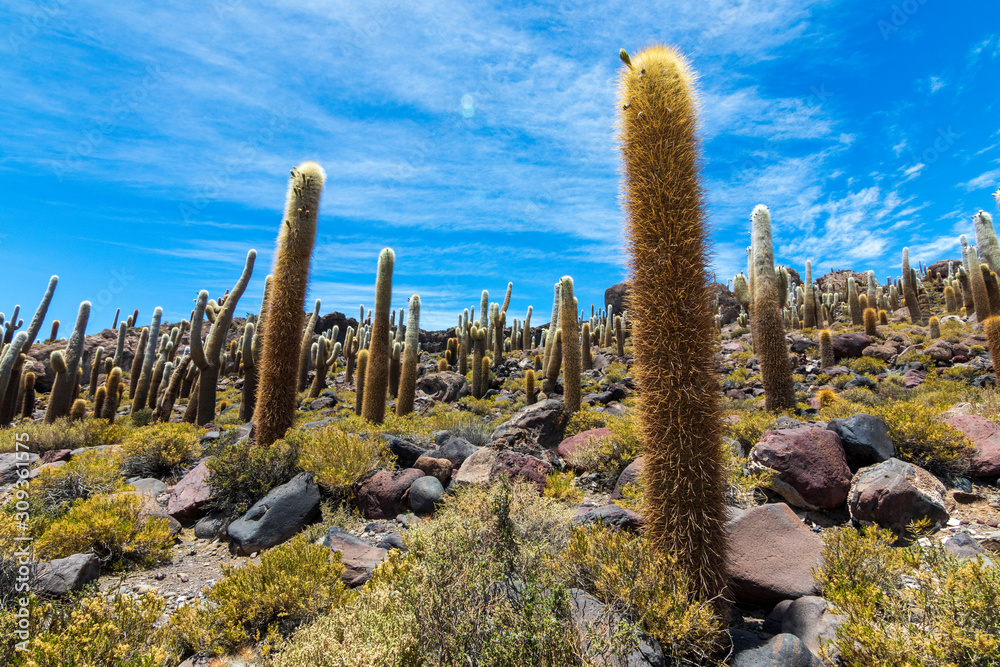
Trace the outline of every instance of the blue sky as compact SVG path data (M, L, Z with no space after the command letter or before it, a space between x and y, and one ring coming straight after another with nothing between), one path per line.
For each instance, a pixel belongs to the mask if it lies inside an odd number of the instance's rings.
M663 41L684 50L701 76L704 173L715 270L723 281L744 267L751 209L760 202L772 208L776 261L795 267L875 269L880 279L899 273L900 250L909 244L913 261L957 257L958 235L973 235L971 217L980 208L997 214L991 194L1000 184L1000 13L988 0L880 2L799 0L741 1L486 3L469 0L274 3L233 0L139 4L57 0L40 3L5 1L0 8L0 192L1 311L9 313L17 302L28 320L53 272L62 278L49 313L70 327L81 299L95 303L89 332L110 326L116 306L146 322L157 305L172 322L187 316L200 288L217 295L236 283L248 248L259 251L254 278L236 313L255 312L271 261L290 167L310 158L327 171L309 296L349 315L372 303L378 250L395 249L394 308L421 294L423 328L449 327L463 307L477 306L482 288L499 301L509 279L514 285L511 314L520 318L532 303L534 324L548 321L554 281L572 274L581 307L602 303L604 289L625 277L615 123L618 51Z

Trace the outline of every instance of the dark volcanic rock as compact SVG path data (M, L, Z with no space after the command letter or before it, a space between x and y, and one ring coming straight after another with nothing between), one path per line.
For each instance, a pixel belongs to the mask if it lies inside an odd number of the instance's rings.
M928 518L935 524L942 525L948 520L949 516L944 504L945 487L938 479L918 466L893 458L876 465L861 469L854 477L848 499L848 506L852 518L859 523L867 525L875 524L891 530L897 534L904 534L907 524L917 519Z
M539 448L553 448L559 446L568 418L564 405L560 400L549 399L522 408L508 420L496 428L491 436L491 446L501 449L515 449L525 451L533 451Z
M614 285L605 290L604 306L612 305L613 310L613 315L619 315L628 309L628 297L629 287L627 282Z
M297 533L311 520L319 514L320 497L318 487L310 473L304 471L285 484L275 488L259 501L244 515L229 525L227 531L231 541L231 549L238 554L247 555L283 543Z

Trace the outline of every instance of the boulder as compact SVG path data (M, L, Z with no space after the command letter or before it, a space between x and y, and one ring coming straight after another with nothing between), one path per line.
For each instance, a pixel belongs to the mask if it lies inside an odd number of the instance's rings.
M160 480L155 478L142 478L129 483L136 491L145 495L155 498L169 490L168 486Z
M209 482L210 472L207 466L209 458L204 458L176 484L170 492L167 508L167 513L176 519L182 521L196 520L202 516L203 508L211 496L211 488Z
M409 506L414 513L421 514L430 514L441 502L445 492L443 485L436 477L428 475L417 479L411 485L408 492Z
M938 362L945 362L951 360L954 354L952 346L948 341L941 339L937 339L924 350L924 354L928 355L934 360Z
M1000 426L987 418L975 415L961 415L949 418L944 422L960 431L975 445L975 452L972 457L968 473L970 477L991 478L1000 477Z
M436 401L449 403L457 401L463 397L470 394L469 386L464 376L452 371L443 371L425 375L417 379L416 388Z
M891 530L898 535L904 534L907 524L914 520L926 518L939 525L946 523L949 517L944 504L945 486L931 474L919 467L892 457L884 462L861 469L853 478L848 499L848 505L852 519L863 525L875 524Z
M564 405L560 400L547 399L522 408L509 419L494 430L490 438L493 447L500 449L512 449L531 452L536 451L540 448L555 448L561 441L568 418Z
M872 415L859 413L847 418L839 418L829 421L827 428L839 436L849 464L858 467L881 462L893 457L895 453L894 445L889 436L888 428L884 421Z
M33 453L23 452L18 452L4 453L0 454L0 484L6 485L14 483L21 477L27 477L29 467L40 459L39 455ZM22 475L19 471L23 469L25 471Z
M798 517L787 504L779 503L755 507L738 514L726 524L729 541L729 564L730 584L737 601L758 604L772 604L784 599L791 599L818 594L819 587L811 572L822 565L822 541Z
M596 598L581 590L573 588L569 592L571 617L580 639L582 653L587 659L586 664L596 667L663 667L666 663L662 649L655 639L639 632L635 639L635 645L627 655L615 655L608 650L612 627L619 628L622 620L610 609Z
M341 577L345 584L350 587L358 587L370 580L374 569L385 560L388 553L386 549L375 547L346 531L336 527L331 527L323 541L323 545L328 547L333 552L340 553L341 561L345 567Z
M68 462L72 457L72 450L68 449L56 449L54 450L49 450L42 453L40 460L42 464L47 464L61 461Z
M201 518L196 523L194 527L194 534L196 538L201 539L211 540L224 537L226 528L228 523L226 515L212 514Z
M752 463L778 472L771 482L772 487L792 505L809 509L834 509L844 504L850 487L851 475L839 437L834 431L813 427L801 427L766 432L751 450L749 458Z
M46 595L61 596L73 591L78 591L88 584L98 579L101 568L100 561L94 553L75 554L65 558L39 563L35 572L36 579L33 586L33 591Z
M453 469L453 463L447 459L422 456L415 461L411 467L423 471L425 475L435 477L443 485L447 485L451 478Z
M793 634L781 633L771 638L764 646L744 651L734 656L730 662L731 667L823 667L823 662L817 658L801 640Z
M410 486L415 480L425 476L423 471L411 468L405 470L392 472L388 471L381 471L377 472L361 484L357 496L359 508L363 516L368 519L390 519L407 510L404 497Z
M873 343L872 338L862 333L845 333L832 335L832 343L835 358L858 358L862 356L864 349Z
M304 471L285 484L273 489L262 499L253 505L246 514L229 524L227 531L231 541L230 549L238 555L248 555L280 544L291 538L319 514L320 498L318 487L310 473Z
M619 476L610 498L612 500L617 500L623 498L623 491L624 487L633 482L639 482L643 468L643 457L640 456L627 466Z
M387 434L382 434L382 439L386 441L390 451L397 458L397 463L400 468L410 468L418 458L424 455L426 450L418 446L413 443L398 437Z
M590 429L564 439L557 447L557 452L560 457L565 459L571 456L580 446L584 445L592 440L597 440L611 436L611 431L607 428L600 428Z
M962 530L957 532L943 542L944 548L954 556L961 558L975 558L981 555L985 557L986 551L970 533L966 530Z
M604 302L605 308L610 305L612 308L612 315L620 315L629 308L628 304L629 286L627 282L624 282L613 285L605 290L605 298Z
M158 503L153 496L136 491L127 491L116 494L121 496L132 495L137 496L141 499L142 503L140 511L140 517L151 517L165 520L167 522L170 536L173 537L177 535L182 531L182 527L181 523Z
M781 632L794 635L799 638L814 655L818 656L821 644L828 643L836 638L836 627L842 622L843 616L830 612L827 602L824 598L816 596L804 596L793 601L788 607L782 617Z
M547 462L530 455L512 451L502 451L497 457L490 472L491 480L501 476L509 477L533 483L540 492L544 489L547 477L553 467Z
M453 476L453 484L489 484L491 471L497 460L499 452L494 449L484 447L480 449L465 460L457 472Z
M888 343L874 344L863 349L863 356L877 359L888 362L898 354L899 348Z
M424 456L440 459L445 459L449 461L453 467L460 467L465 460L467 458L476 452L479 448L475 445L461 437L449 434L439 444L438 448L425 452Z
M631 510L625 509L615 504L610 504L599 507L589 507L580 508L573 520L574 524L580 526L590 524L600 523L610 528L632 530L639 530L646 522L645 518Z

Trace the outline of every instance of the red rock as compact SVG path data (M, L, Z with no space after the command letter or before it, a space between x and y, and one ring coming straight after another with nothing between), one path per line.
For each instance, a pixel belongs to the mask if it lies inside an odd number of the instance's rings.
M974 415L961 415L946 419L945 423L961 431L975 446L975 453L970 464L969 475L973 477L993 478L1000 477L1000 426L985 417Z
M564 459L569 457L581 446L593 439L599 439L608 437L612 434L608 428L597 428L587 430L565 439L558 445L557 450L559 456Z
M919 467L893 458L878 464L860 469L853 479L848 501L849 510L853 520L863 525L875 524L891 530L899 535L904 533L908 524L912 521L927 518L940 527L949 519L944 500L945 486L928 472Z
M730 585L737 601L759 604L772 604L784 599L793 599L808 595L819 595L819 586L811 572L822 565L822 540L810 530L785 503L756 506L739 514L726 524L729 540L728 568L730 576Z
M626 485L633 482L639 482L643 467L643 458L640 456L627 466L620 475L610 498L612 500L617 500L623 498L623 490Z
M423 471L425 475L436 477L444 487L450 481L452 474L452 462L447 459L437 458L425 456L420 456L414 463L413 468Z
M503 451L498 456L491 470L490 475L491 480L499 476L507 476L521 479L533 483L541 493L544 488L546 479L552 468L550 464L530 455L511 451Z
M845 333L832 336L832 344L835 358L853 358L862 357L864 349L873 343L873 340L865 334L861 333Z
M845 504L850 487L851 474L840 438L834 431L813 427L801 427L766 432L751 450L749 458L754 463L776 471L778 475L772 482L772 488L779 493L792 505L809 509L833 509Z
M410 486L415 480L425 476L424 472L415 468L393 472L380 470L362 484L358 492L358 505L365 519L390 519L407 510L404 497Z
M195 520L201 517L203 513L203 508L211 496L211 488L208 481L210 476L210 472L207 466L208 458L204 458L175 485L170 491L170 496L167 507L167 513L179 521Z
M72 450L66 449L57 449L43 452L41 455L40 460L41 464L45 464L57 462L68 462L71 458L71 454Z

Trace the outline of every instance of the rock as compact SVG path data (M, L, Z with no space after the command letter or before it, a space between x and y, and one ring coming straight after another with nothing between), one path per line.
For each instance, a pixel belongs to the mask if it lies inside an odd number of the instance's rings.
M615 504L609 504L604 506L595 508L581 508L572 521L577 525L583 525L601 523L608 527L616 529L637 530L646 523L645 518L634 511L622 508Z
M783 600L818 594L819 587L811 571L822 566L822 540L810 530L786 504L780 503L754 507L738 514L726 524L729 540L729 571L732 589L737 601L758 604L770 604Z
M627 397L628 393L624 387L617 384L613 384L605 391L597 393L589 393L582 397L581 401L590 405L594 405L598 404L605 405L612 402L621 400Z
M414 481L409 488L408 497L409 504L412 511L418 514L431 514L440 503L445 492L443 485L435 476L424 476Z
M884 421L872 415L859 413L847 418L839 418L829 421L827 428L839 436L849 464L857 467L881 462L893 457L895 453L894 445L889 436L888 428Z
M987 418L975 415L962 415L949 418L944 422L960 431L975 445L975 452L970 463L968 473L971 477L988 478L995 478L1000 477L1000 426Z
M65 558L39 563L36 570L36 579L32 590L45 595L58 596L64 595L70 592L80 590L88 584L98 579L101 568L100 562L96 555L89 553L87 554L75 554Z
M490 474L499 454L495 449L483 447L464 461L457 473L453 474L453 484L490 484Z
M479 447L464 439L458 436L450 435L441 443L437 449L427 451L424 455L428 457L447 460L451 463L453 467L460 467L466 458L478 451Z
M416 388L439 402L454 402L470 394L469 386L464 376L452 371L444 371L421 376L416 383Z
M225 536L225 531L228 522L226 516L217 514L213 514L201 518L196 523L194 527L194 534L196 538L210 540L218 538L222 540Z
M809 509L834 509L844 504L850 487L851 475L839 437L834 431L812 427L767 431L751 450L749 457L752 463L774 470L779 474L772 479L771 486L792 505Z
M399 468L411 468L417 459L425 454L426 450L408 441L398 437L387 434L382 434L382 439L386 441L391 453L396 456Z
M337 403L337 398L330 396L325 396L314 399L309 405L309 410L320 410L334 407Z
M490 438L493 447L499 449L513 449L521 451L535 451L539 448L554 448L563 440L562 436L568 419L563 402L553 399L545 400L522 408L509 419L494 430Z
M926 517L938 525L946 523L949 517L944 505L945 486L932 475L918 466L892 458L884 462L861 469L853 478L847 504L852 518L863 525L875 524L891 530L898 535L903 534L907 524L914 520Z
M863 349L863 356L877 359L888 362L898 354L898 348L888 343L874 344Z
M66 449L56 449L54 450L49 450L42 453L40 460L42 464L46 464L58 462L60 461L67 462L72 458L72 450Z
M628 304L629 286L627 282L624 282L613 285L605 290L604 299L605 308L610 305L612 309L612 315L620 315L629 308Z
M318 487L310 473L304 471L285 484L273 489L262 499L253 505L246 514L229 524L227 532L231 540L231 548L237 555L246 555L281 544L295 535L310 521L319 514L320 497Z
M611 431L607 428L600 428L590 429L569 437L560 442L557 448L557 452L560 457L564 459L569 457L581 446L593 440L597 440L611 436Z
M788 607L782 617L781 632L794 635L799 638L814 655L818 656L821 643L828 643L836 638L836 628L842 622L843 616L829 612L827 602L824 598L816 596L804 596L793 601Z
M490 472L490 480L494 479L500 476L504 476L516 478L533 483L540 493L544 488L546 479L552 468L550 464L533 456L513 451L503 451L497 457Z
M627 466L619 476L610 498L612 500L617 500L623 498L623 490L625 486L634 482L638 483L643 469L643 457L640 456Z
M331 551L340 553L342 562L345 568L341 578L347 586L358 587L370 580L374 569L385 560L388 553L386 549L372 546L348 532L336 527L331 527L323 541L323 545L328 547Z
M823 667L823 664L797 636L786 633L781 633L773 637L763 646L736 654L729 663L731 667Z
M404 495L414 481L424 476L424 471L411 468L405 470L392 472L386 471L379 471L362 483L357 496L359 508L363 516L368 519L389 519L406 510Z
M938 362L945 362L951 360L953 356L953 351L952 346L948 341L941 339L936 340L924 350L924 354L928 355L934 360Z
M640 633L636 638L636 646L625 656L611 654L607 649L611 635L611 628L620 626L620 619L605 605L596 598L581 590L569 589L571 618L578 634L583 654L587 659L587 664L597 667L662 667L666 664L663 652L656 639Z
M447 459L422 456L415 461L412 467L422 471L426 475L435 477L442 485L447 485L451 478L453 469L452 463Z
M209 458L205 457L177 483L170 492L167 508L167 513L176 519L182 521L196 520L202 516L204 506L211 497L211 488L209 484L210 471L207 466Z
M858 375L854 377L844 385L844 389L852 389L858 387L864 387L870 389L875 389L877 386L877 382L863 375Z
M152 478L143 478L128 483L137 491L145 495L155 498L170 489L165 483L158 479Z
M986 555L986 550L965 530L960 530L944 541L943 546L953 555L960 558L974 558L980 555Z
M785 614L788 608L795 600L787 599L777 603L765 619L762 628L763 631L772 635L779 634L782 632L782 622Z
M867 334L859 333L845 333L843 334L837 334L832 336L833 353L836 358L857 358L863 356L863 350L874 342Z
M926 376L926 372L919 370L912 369L907 371L903 374L905 388L911 389L916 387L923 383Z
M125 491L113 494L117 496L136 496L141 499L140 517L149 518L156 518L164 520L168 524L169 534L172 538L182 531L181 523L174 517L169 514L152 496L136 491Z
M23 452L18 452L4 453L0 454L0 484L6 485L14 483L22 476L26 478L31 465L40 460L40 457L35 453ZM24 470L23 476L20 470Z
M378 548L387 550L398 549L404 552L408 550L403 542L402 537L399 532L390 532L376 545Z

